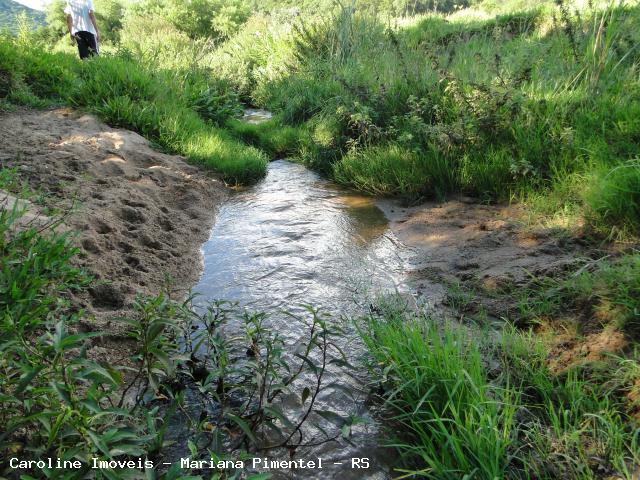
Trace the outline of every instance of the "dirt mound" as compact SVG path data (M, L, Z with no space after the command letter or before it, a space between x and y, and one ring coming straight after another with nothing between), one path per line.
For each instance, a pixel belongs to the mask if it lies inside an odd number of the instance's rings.
M458 199L439 204L431 203L407 209L400 209L387 204L381 205L390 220L391 227L400 241L414 250L416 254L412 271L418 285L423 281L423 287L427 290L442 281L455 283L473 280L490 290L508 282L520 282L534 275L551 275L574 264L579 247L574 240L570 241L552 236L549 232L526 230L516 220L521 216L516 207L506 207L480 205L469 199Z
M64 109L51 111L20 111L0 116L0 166L18 168L20 179L27 181L32 189L43 194L44 206L54 205L67 213L65 225L78 233L74 240L81 249L79 263L93 274L97 280L87 296L77 300L99 324L128 312L136 293L155 294L164 286L173 286L175 295L182 295L198 279L202 266L200 246L206 240L214 219L215 209L226 196L227 190L222 182L185 163L182 158L153 151L146 140L133 132L108 127L91 116Z

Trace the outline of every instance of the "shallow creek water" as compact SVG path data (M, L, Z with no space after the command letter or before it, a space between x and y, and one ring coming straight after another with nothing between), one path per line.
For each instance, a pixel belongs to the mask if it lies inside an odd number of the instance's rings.
M305 325L293 323L283 310L302 314L302 304L309 304L328 312L339 322L342 315L356 315L368 309L370 296L383 291L403 291L407 252L389 230L387 218L372 198L359 195L339 187L300 165L283 160L270 162L266 178L255 186L236 193L219 211L208 242L203 245L204 272L195 290L201 302L217 299L236 301L252 310L268 312L271 327L279 332L291 347L305 333ZM342 387L324 392L319 398L318 407L344 414L354 413L371 419L371 424L355 428L352 444L334 442L297 451L296 459L323 458L323 469L273 472L275 478L304 478L377 479L390 478L387 460L392 452L383 450L380 428L365 403L367 397L366 378L361 372L346 374L337 368L330 370L326 383L338 381ZM356 362L359 352L355 333L339 340ZM368 457L372 465L368 470L351 470L351 457Z

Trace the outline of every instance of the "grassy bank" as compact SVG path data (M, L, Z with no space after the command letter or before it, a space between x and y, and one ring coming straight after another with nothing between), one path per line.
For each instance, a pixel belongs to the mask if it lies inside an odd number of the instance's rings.
M498 9L486 2L448 16L434 14L391 21L371 15L362 5L337 9L322 18L293 18L283 25L255 20L220 47L214 56L221 64L219 75L230 81L246 100L273 110L287 128L299 128L300 138L293 143L302 162L332 174L337 181L374 194L396 195L413 201L462 191L488 201L525 200L545 214L570 210L586 218L588 225L599 232L637 233L639 179L638 142L640 104L637 66L640 56L637 23L640 13L637 3L597 2L592 7L542 2L530 10L510 1Z
M625 357L607 356L597 362L567 362L558 369L550 369L551 348L536 334L507 327L500 334L501 340L495 341L495 333L477 331L477 326L461 327L458 323L443 326L441 321L425 314L409 313L395 303L379 306L379 313L360 322L360 333L373 357L372 370L378 383L378 391L388 408L393 444L403 455L399 470L409 478L453 479L466 478L555 479L634 478L640 463L640 425L636 416L638 411L637 395L640 372L637 367L638 350ZM637 299L628 307L637 314Z
M219 125L240 108L237 100L224 84L208 78L198 71L190 72L155 71L143 66L135 59L125 53L103 56L82 63L72 54L50 51L42 46L29 44L24 38L0 37L0 100L7 109L10 103L38 107L65 105L83 109L96 114L110 125L136 131L166 151L183 155L191 162L216 171L229 183L249 184L265 175L267 160L264 154L237 141Z

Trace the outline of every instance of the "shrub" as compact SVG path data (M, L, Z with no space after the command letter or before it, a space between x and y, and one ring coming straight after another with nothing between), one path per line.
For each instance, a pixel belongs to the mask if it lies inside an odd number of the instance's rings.
M609 232L613 229L623 233L636 235L640 234L640 160L636 159L619 165L610 169L602 168L590 177L588 188L584 191L584 198L587 205L587 218L593 228L600 232Z

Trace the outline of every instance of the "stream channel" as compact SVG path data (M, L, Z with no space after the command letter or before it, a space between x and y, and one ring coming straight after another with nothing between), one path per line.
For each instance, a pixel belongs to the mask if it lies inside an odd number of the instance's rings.
M203 245L204 272L194 290L200 302L222 299L235 301L250 310L268 312L270 327L280 333L291 348L306 331L305 325L293 322L283 311L304 314L304 303L328 312L336 322L345 316L354 316L367 312L372 296L386 292L407 292L405 274L411 253L395 237L383 212L374 199L345 189L298 164L283 160L270 162L266 177L255 186L236 192L219 210L208 241ZM329 369L327 383L338 382L342 387L323 392L318 398L317 407L346 415L354 413L371 421L355 428L350 442L331 442L298 450L295 458L312 459L322 457L323 470L271 471L273 478L372 479L390 478L390 462L393 452L380 446L385 442L381 428L367 402L368 390L365 370L348 374L337 367ZM357 365L362 351L353 328L346 327L350 333L338 341ZM350 459L355 457L369 457L370 469L353 471ZM256 122L269 117L267 112L249 111L245 116L245 121Z

